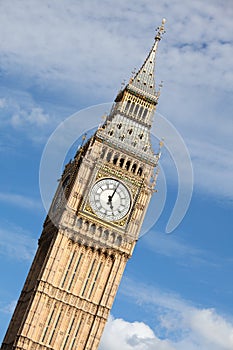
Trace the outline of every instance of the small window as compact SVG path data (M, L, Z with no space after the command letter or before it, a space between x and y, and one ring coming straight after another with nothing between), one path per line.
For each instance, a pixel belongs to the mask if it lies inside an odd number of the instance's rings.
M84 230L88 230L89 224L88 220L87 222L86 220L84 223Z
M141 117L143 112L144 108L145 107L141 106L139 111L138 116Z
M90 231L93 235L95 233L96 229L96 225L94 224L93 223L90 227Z
M147 115L148 111L148 110L149 109L145 108L143 113L142 118L145 119Z
M136 115L139 109L139 104L137 104L135 108L134 113Z
M137 174L140 176L142 175L142 170L141 166L138 170Z
M122 241L122 237L120 236L118 236L116 240L116 245L119 246L121 245Z
M105 155L106 150L104 149L103 149L100 157L102 158L100 159L103 159Z
M125 108L126 113L129 109L131 102L132 101L128 100L125 107Z
M116 155L113 160L113 164L116 164L118 160L118 157Z
M129 161L127 161L125 166L126 170L129 170L131 162Z
M101 227L100 226L97 230L97 234L99 238L100 237L102 236L102 231L103 231Z
M132 169L131 169L133 173L135 173L137 165L135 164L137 163L133 164Z
M110 162L111 161L112 153L110 151L107 155L107 161Z
M125 159L123 158L121 158L119 164L122 169Z
M109 231L107 230L106 229L103 233L103 239L107 240L109 236Z
M129 113L133 113L134 107L135 107L135 103L133 102L132 101L130 108Z

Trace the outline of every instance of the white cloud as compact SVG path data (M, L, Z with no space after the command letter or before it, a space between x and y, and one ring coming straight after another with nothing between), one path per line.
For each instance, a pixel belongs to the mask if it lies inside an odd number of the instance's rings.
M110 316L103 335L100 346L100 350L129 350L133 349L138 350L151 350L155 349L160 350L175 350L174 346L171 346L169 341L163 340L157 338L152 330L149 326L142 322L134 322L130 323L122 319L115 319L111 316Z
M210 264L210 258L208 253L197 248L193 247L188 244L184 242L178 237L175 235L164 235L164 233L158 232L154 232L143 237L143 241L149 249L159 254L169 257L175 257L178 259L184 259L186 264L188 264L187 259L188 258L189 263L206 263Z
M90 88L93 93L97 86L102 85L101 92L106 92L110 85L115 88L120 84L119 75L123 78L136 63L140 64L150 45L150 39L153 34L153 26L159 25L162 17L168 16L166 41L161 48L163 64L160 68L164 78L183 84L204 84L211 83L218 87L220 79L225 89L232 88L232 81L227 73L232 71L232 63L229 58L232 53L231 42L231 8L225 0L221 4L216 1L210 1L204 4L200 1L189 1L184 4L181 0L171 4L159 3L155 4L152 0L142 4L139 0L134 2L133 6L121 0L112 12L112 3L105 1L98 5L92 1L86 1L82 3L70 0L66 3L57 2L52 5L50 1L38 2L23 0L20 4L14 0L10 5L6 2L2 2L0 6L0 42L4 68L8 70L24 69L24 73L39 78L38 83L44 85L40 79L46 80L74 82L79 83L83 89ZM224 8L229 10L224 12Z
M205 309L201 310L195 309L190 309L190 315L187 315L187 322L189 326L192 330L206 346L213 344L216 349L229 349L229 350L233 348L233 324L227 321L222 317L216 313L214 309Z
M33 101L21 101L13 98L12 96L8 98L2 98L0 101L0 106L3 110L1 117L2 121L6 124L10 124L15 127L20 127L29 125L33 125L37 127L42 127L49 123L50 117L42 108L33 103ZM24 96L25 99L25 93Z
M233 194L233 186L232 179L233 167L232 152L232 148L226 148L222 145L217 144L218 140L214 145L206 141L194 140L190 140L190 148L193 160L195 178L196 182L200 187L206 191L215 195L221 195L225 197L225 199L231 199ZM230 125L227 133L232 131ZM229 146L232 142L230 140Z
M150 318L156 319L156 325L154 330L143 322L127 322L123 320L110 318L103 336L101 350L115 350L120 348L123 350L137 349L144 350L161 349L172 350L204 350L208 349L215 350L231 350L233 346L233 321L217 313L214 309L198 308L178 296L171 293L167 293L155 288L137 283L127 280L122 291L132 301L137 302L143 307L149 307L150 313ZM110 339L114 340L112 343Z
M36 247L36 239L32 238L31 235L20 227L12 225L8 225L8 228L0 228L0 254L12 259L23 260L31 260L34 255Z
M31 112L27 112L24 110L20 110L12 116L11 120L11 124L16 127L21 126L28 123L32 125L39 126L43 126L48 123L49 119L49 115L45 113L44 112L42 108L38 107L34 107L29 111Z
M9 126L11 129L11 135L14 132L21 134L22 133L28 137L31 140L37 143L41 143L46 141L48 136L57 124L61 118L60 114L56 115L55 114L56 107L52 112L46 110L40 103L34 101L33 97L28 93L23 91L11 90L10 93L6 89L5 94L6 97L2 98L2 105L0 99L0 106L1 110L0 117L1 122L0 127L3 130L8 128L7 132L3 133L3 137L9 137Z
M0 201L14 205L20 207L33 210L38 209L42 209L42 204L40 201L32 199L22 195L18 194L8 193L0 192Z
M20 127L29 125L33 125L37 127L42 127L49 123L50 117L41 107L36 105L29 97L24 94L22 94L24 98L24 102L20 100L20 96L13 98L13 96L5 98L0 99L0 106L3 110L1 114L1 120L6 124L10 124L15 127Z

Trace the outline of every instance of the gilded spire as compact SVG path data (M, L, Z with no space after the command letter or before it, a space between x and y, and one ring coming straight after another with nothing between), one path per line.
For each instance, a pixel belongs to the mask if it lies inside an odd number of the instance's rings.
M154 44L150 52L145 61L139 70L136 74L130 81L127 87L127 89L144 96L155 102L158 100L158 95L155 88L154 73L156 53L158 44L162 37L165 32L164 26L166 21L167 20L163 19L161 26L156 29L156 33L155 40Z

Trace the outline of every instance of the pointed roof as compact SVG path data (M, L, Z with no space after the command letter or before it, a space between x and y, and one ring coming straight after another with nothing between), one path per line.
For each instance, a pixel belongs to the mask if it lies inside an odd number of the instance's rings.
M130 90L146 97L155 102L157 102L158 98L158 94L155 89L155 82L154 77L155 63L156 53L159 41L161 40L162 36L165 32L164 25L167 20L163 19L161 26L157 28L157 33L155 37L155 41L153 46L149 54L141 67L134 77L130 81L126 88Z

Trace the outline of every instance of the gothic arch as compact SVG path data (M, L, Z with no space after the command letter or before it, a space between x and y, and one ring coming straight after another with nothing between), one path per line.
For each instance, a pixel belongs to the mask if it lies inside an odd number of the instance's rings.
M124 158L120 158L119 166L122 168L125 160Z
M127 170L129 170L131 163L131 162L129 159L126 163L125 168Z
M137 165L138 164L134 163L131 169L132 172L135 173L137 166Z

